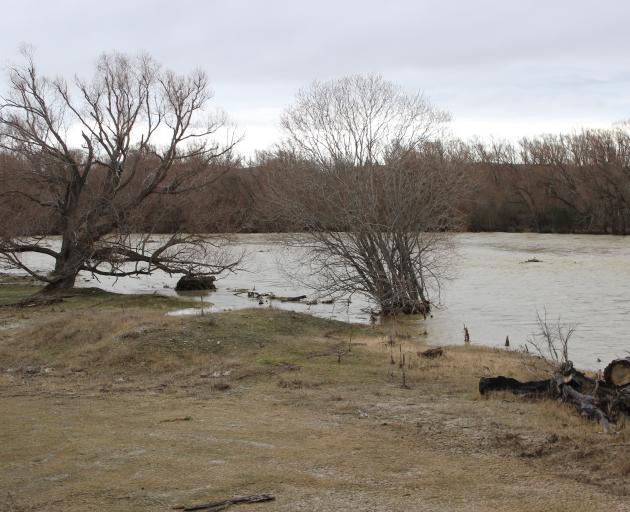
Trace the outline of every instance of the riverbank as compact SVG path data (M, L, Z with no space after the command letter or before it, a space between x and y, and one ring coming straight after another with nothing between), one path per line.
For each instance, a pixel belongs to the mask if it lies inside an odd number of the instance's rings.
M630 297L625 283L630 279L630 239L621 237L496 234L457 234L454 239L457 250L450 273L453 279L444 281L440 293L441 307L434 308L432 319L408 319L421 331L427 330L427 341L440 346L463 342L463 325L468 327L473 343L502 347L508 335L514 348L522 346L538 328L537 314L547 312L548 318L576 328L571 340L571 356L577 367L601 370L609 360L627 356L627 314ZM204 307L213 312L259 307L257 300L235 292L242 289L282 296L309 295L309 289L300 283L308 280L299 251L283 246L281 235L234 235L231 246L235 252L248 254L242 272L224 274L216 283L218 289L204 297ZM174 296L178 276L159 272L138 278L95 277L85 272L79 276L78 285L82 287L99 287L109 291L135 295L150 294ZM343 302L312 305L314 296L310 296L302 303L272 301L277 307L355 323L369 323L369 309L375 306L356 293L350 305ZM30 255L29 264L45 272L50 270L51 258ZM60 242L49 239L52 248ZM539 263L524 263L535 258Z
M0 429L0 510L170 510L172 506L258 493L274 493L276 502L245 506L251 511L342 510L547 510L560 507L578 511L625 510L630 490L630 436L627 429L614 436L601 435L599 425L579 418L571 407L556 403L523 401L511 396L478 397L478 377L498 374L531 379L516 352L480 347L446 347L444 357L433 359L418 357L426 338L409 325L360 326L267 308L177 318L165 316L176 300L155 296L116 295L92 290L76 293L60 302L30 307L0 306L0 407L3 419ZM0 303L8 304L33 292L27 283L0 284ZM405 356L404 387L401 354Z

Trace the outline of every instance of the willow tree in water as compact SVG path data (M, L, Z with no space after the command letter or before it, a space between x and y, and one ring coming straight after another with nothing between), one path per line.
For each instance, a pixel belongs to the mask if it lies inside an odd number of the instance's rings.
M25 65L10 67L7 92L0 101L0 148L12 156L15 167L11 182L3 185L1 194L5 203L18 198L47 213L39 225L32 225L16 211L12 222L3 224L0 234L0 256L5 265L26 271L46 284L46 290L73 288L78 272L85 271L97 276L124 276L149 274L157 270L173 273L215 274L233 267L237 262L215 239L176 232L165 237L154 236L150 225L139 225L137 212L144 204L160 205L159 196L179 194L207 185L210 179L209 167L228 169L236 139L228 133L222 145L212 139L226 128L226 116L206 110L212 96L206 75L201 70L182 76L163 69L147 55L134 58L119 54L102 55L98 60L92 80L75 79L72 84L40 75L30 54L25 52ZM41 272L23 257L27 252L53 259L55 268L49 273ZM52 247L39 232L61 234L61 247ZM23 215L32 215L33 208L25 208Z
M378 76L355 76L323 83L317 82L299 93L295 102L283 115L282 124L287 135L285 154L289 154L274 177L272 187L275 206L287 222L291 221L307 234L292 240L306 249L306 260L319 289L325 293L342 294L363 293L374 300L383 314L426 313L439 298L440 284L447 274L452 252L451 230L457 226L458 216L456 205L461 190L460 161L465 154L458 145L439 142L437 137L449 116L431 105L422 95L406 95L400 88Z

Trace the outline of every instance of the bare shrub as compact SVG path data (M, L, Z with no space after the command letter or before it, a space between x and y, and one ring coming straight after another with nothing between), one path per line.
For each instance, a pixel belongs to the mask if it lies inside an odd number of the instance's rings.
M542 316L537 311L537 330L530 336L526 342L526 347L532 347L531 351L541 357L554 372L564 369L572 367L572 363L569 358L569 343L571 338L575 331L575 327L563 323L559 316L554 322L548 319L547 311L545 310Z
M449 117L433 107L421 96L408 96L393 84L374 76L356 76L324 83L315 82L310 88L300 92L294 105L287 110L282 120L287 136L284 150L278 154L278 168L270 181L272 210L278 213L278 223L291 223L307 234L291 238L290 243L304 249L302 268L311 278L309 284L326 295L350 295L360 293L372 299L383 314L410 313L428 313L431 304L439 299L441 282L446 277L453 245L449 232L458 226L457 198L462 189L461 160L466 158L467 150L458 144L431 140Z

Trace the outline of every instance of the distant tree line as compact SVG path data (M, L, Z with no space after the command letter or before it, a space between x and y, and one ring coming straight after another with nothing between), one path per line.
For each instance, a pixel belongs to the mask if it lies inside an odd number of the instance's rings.
M522 140L518 143L458 144L456 162L458 179L463 182L462 193L456 198L461 230L475 232L528 232L551 233L627 234L630 230L630 132L625 125L610 130L590 130L568 135L550 135ZM177 194L155 196L134 210L135 226L156 232L171 233L176 231L217 233L234 232L288 232L302 229L297 221L279 217L277 204L270 200L269 193L283 177L306 171L290 165L293 157L289 151L259 152L251 161L233 161L227 173L224 164L202 163L194 159L178 161L169 172L175 175L205 165L205 181L212 180L211 186L201 186L187 194L184 206ZM61 234L61 219L51 218L49 210L28 199L25 195L34 193L23 180L23 168L27 163L6 152L0 154L0 180L4 190L12 190L19 184L21 194L4 195L0 207L3 217L12 219L12 229L23 234ZM444 146L432 142L431 152L444 151ZM31 181L34 190L40 185ZM426 156L429 145L422 149ZM332 230L343 226L330 225ZM15 215L27 211L28 215Z
M472 161L467 173L477 188L472 202L466 207L467 227L469 231L517 231L607 234L626 235L630 227L630 130L627 123L612 129L602 130L585 130L576 134L549 135L521 140L518 144L498 143L487 145L473 145L471 149Z

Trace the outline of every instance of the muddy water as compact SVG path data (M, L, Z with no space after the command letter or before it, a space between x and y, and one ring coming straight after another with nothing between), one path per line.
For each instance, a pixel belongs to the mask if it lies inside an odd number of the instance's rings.
M463 234L457 236L459 256L456 260L453 279L446 284L442 292L440 309L435 311L432 318L407 320L434 344L454 344L463 342L463 325L468 327L473 343L503 346L507 335L513 348L521 345L536 327L536 312L546 310L549 318L561 317L563 322L575 325L576 331L572 339L571 357L581 367L598 368L613 357L626 355L630 350L630 238L621 237L521 234ZM299 253L283 250L280 235L240 235L235 238L235 249L247 250L246 271L228 275L217 282L219 290L202 297L204 310L216 311L248 307L269 307L268 301L259 306L257 301L234 293L238 289L255 289L259 292L287 296L309 294L309 290L288 277L285 270L299 262ZM155 293L173 295L177 279L160 273L149 277L100 280L96 282L86 275L80 278L80 286L97 286L123 293ZM368 322L370 317L363 310L370 305L359 297L354 297L349 305L344 303L310 305L273 301L274 306L347 321ZM49 262L39 259L32 261L39 268L46 268ZM195 313L199 308L186 308L180 313ZM541 261L536 263L522 263L534 258ZM59 243L51 238L51 245Z

